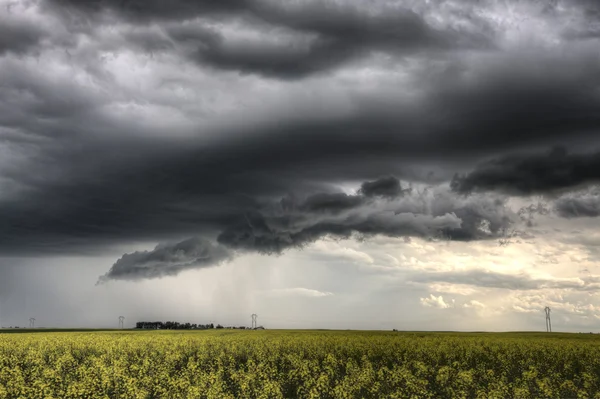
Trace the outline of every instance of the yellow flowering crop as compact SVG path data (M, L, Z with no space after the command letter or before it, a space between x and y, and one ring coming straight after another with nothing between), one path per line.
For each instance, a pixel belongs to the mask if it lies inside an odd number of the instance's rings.
M0 333L0 398L48 399L83 398L333 398L600 398L600 340L597 335L581 334L456 334L331 331L161 331Z

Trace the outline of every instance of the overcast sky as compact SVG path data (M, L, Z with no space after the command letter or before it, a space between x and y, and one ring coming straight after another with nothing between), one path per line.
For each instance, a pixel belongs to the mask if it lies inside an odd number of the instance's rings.
M550 306L555 331L599 331L600 323L600 4L594 0L490 0L470 1L374 0L208 0L96 0L0 0L0 326L27 326L30 316L45 327L115 327L121 314L129 327L139 320L169 320L248 326L252 312L266 328L299 328L465 330L545 330L544 306Z

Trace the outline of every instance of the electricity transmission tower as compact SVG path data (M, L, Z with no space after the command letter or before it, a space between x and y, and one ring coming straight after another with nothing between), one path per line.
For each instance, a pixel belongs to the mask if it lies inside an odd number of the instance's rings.
M124 327L124 321L125 317L123 316L119 316L119 329L123 329Z
M551 309L547 306L545 307L546 321L546 328L547 332L552 332L551 324L551 320L550 315Z
M29 321L29 328L34 328L35 326L35 318L30 318Z
M253 314L251 315L252 317L252 327L250 328L255 329L256 329L257 325L257 314Z

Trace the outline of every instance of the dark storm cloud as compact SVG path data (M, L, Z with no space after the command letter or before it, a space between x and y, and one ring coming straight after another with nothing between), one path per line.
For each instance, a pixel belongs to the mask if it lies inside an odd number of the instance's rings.
M58 11L63 21L80 18L82 36L68 58L63 50L47 53L40 63L0 56L0 134L4 140L0 152L19 155L17 164L0 159L0 184L10 180L11 193L0 192L0 252L19 255L99 251L109 245L151 240L155 242L198 235L216 239L233 249L272 253L307 244L324 236L378 235L427 237L440 232L458 241L500 237L512 221L504 199L484 194L467 197L445 192L424 200L392 178L373 181L386 173L408 181L424 181L430 165L439 167L438 182L473 167L473 163L493 155L497 159L454 181L457 192L504 190L521 194L573 187L597 178L585 165L596 162L595 155L555 154L502 158L520 147L538 149L556 143L569 144L578 140L595 145L600 117L600 64L596 49L571 43L568 48L501 49L484 45L486 52L452 52L448 49L472 49L487 40L460 29L431 28L423 16L406 10L366 13L344 7L323 8L317 3L289 6L243 2L133 2L80 2L55 0L46 3ZM223 82L223 75L183 68L182 56L196 56L215 68L247 70L276 77L302 77L321 68L329 68L372 51L412 54L408 64L390 63L364 81L333 77L325 82L285 82L255 78ZM234 19L264 36L285 30L291 42L303 35L311 37L302 51L275 44L233 41L216 25L204 21L222 22ZM193 127L182 133L178 127L150 126L168 105ZM114 50L119 44L123 50L163 51L169 56L138 67L138 54L105 55L105 47ZM216 97L225 99L222 119L238 122L235 128L208 128L198 113L221 113ZM236 109L238 102L261 104L265 93L264 109L252 108L264 121L257 122ZM330 187L343 181L366 182L356 194L338 193ZM150 76L156 72L158 80L180 81L173 92L159 92ZM307 93L312 105L303 108L296 97ZM333 49L329 62L319 48ZM295 202L284 196L291 192L299 193ZM273 93L281 93L281 102L273 100ZM180 21L202 17L189 25ZM206 99L206 110L195 102Z
M319 193L308 196L304 201L298 204L298 200L293 197L286 197L281 200L282 209L289 210L296 208L302 211L318 213L328 212L333 214L350 209L355 208L368 202L369 198L378 197L393 199L402 196L405 192L402 188L400 181L395 176L388 176L371 181L363 182L356 195L351 195L343 193Z
M402 237L407 236L431 238L441 233L458 240L473 240L495 238L515 222L515 215L506 208L503 200L474 196L466 199L458 198L445 191L439 189L428 196L407 195L398 196L393 200L371 199L367 197L350 207L346 199L340 207L340 195L334 207L307 207L305 202L296 205L290 201L282 202L280 208L269 208L247 214L235 224L229 227L219 235L218 240L221 244L238 249L257 251L263 253L280 253L288 248L301 247L312 243L326 236L338 238L349 238L357 236L362 238L380 235L391 237ZM315 195L306 200L310 203L314 201Z
M295 215L280 217L266 217L259 213L246 215L246 219L228 228L218 236L218 242L231 248L254 251L266 254L278 254L289 248L301 248L324 237L329 236L336 238L351 238L356 234L365 237L380 235L395 237L412 236L429 237L444 229L460 229L461 221L455 215L449 214L438 216L408 213L395 214L390 211L379 211L375 208L372 212L353 212L341 218L310 219L309 215Z
M537 225L536 218L539 216L545 216L551 214L551 210L546 202L539 201L536 203L532 203L526 206L522 207L518 210L518 214L522 222L524 222L527 227L533 227ZM533 238L529 233L520 232L521 238L526 239Z
M159 0L95 0L89 1L67 0L47 0L47 7L63 12L79 11L83 13L78 16L94 17L96 14L108 11L113 12L128 20L139 23L164 20L180 20L191 19L201 15L208 15L238 13L247 10L252 2L251 0L206 0L202 1L190 0L177 0L166 2Z
M556 200L554 204L555 210L558 215L566 218L589 217L596 217L600 216L600 190L597 188L589 190L586 192L578 192L565 195Z
M319 193L309 196L300 206L301 209L309 212L326 212L337 213L344 210L354 208L364 203L364 197L357 195L350 195L343 193ZM284 198L282 201L282 207L286 207L293 206L292 199Z
M64 252L82 246L88 249L125 240L164 240L174 233L184 235L221 232L225 223L240 220L240 214L257 209L254 198L282 196L295 188L300 191L329 183L346 179L373 179L385 172L415 179L406 166L433 163L444 165L471 165L473 158L522 143L544 145L549 140L587 137L577 127L592 125L598 114L574 108L537 105L537 112L516 117L512 106L527 89L527 79L510 80L511 73L501 75L504 85L488 84L478 87L447 85L439 97L433 90L430 102L408 105L383 98L382 102L363 100L354 115L346 117L279 119L271 125L243 127L231 140L200 142L190 139L183 144L175 144L165 139L135 139L111 135L101 140L88 138L100 132L139 132L133 121L114 123L95 112L108 98L96 98L75 85L71 91L61 86L53 90L51 80L26 80L20 70L1 69L3 86L7 91L0 104L4 111L0 114L3 124L54 138L36 145L32 156L27 156L29 168L3 167L2 175L28 188L21 197L0 200L0 248L11 253ZM593 172L583 168L574 155L556 153L552 157L579 165L568 178L550 173L545 182L546 171L532 165L525 175L537 189L542 190L541 184L571 184L573 180L584 182ZM480 223L472 209L449 209L471 229L450 231L454 239L470 239ZM491 120L471 118L466 109L496 105L490 115L505 115L507 121ZM556 119L585 121L571 130L567 123L564 130L542 130L540 126L550 126L549 114ZM479 184L480 176L476 173L460 180L459 191L468 191L469 184ZM498 163L513 174L516 169L509 159ZM506 108L499 108L494 97L504 94ZM32 93L22 99L10 95L11 90ZM551 166L550 156L539 156L541 165ZM521 157L513 157L515 165L530 165ZM482 189L496 188L499 182L493 179ZM517 187L523 191L536 191L521 182ZM538 121L541 130L530 131L532 121ZM541 90L539 97L551 95L555 90ZM546 78L551 86L557 83L549 73ZM592 89L581 84L578 90L586 92ZM28 118L23 109L30 115L47 116L43 118ZM319 236L318 227L312 227L311 234ZM578 78L582 84L588 75L582 73ZM574 91L565 84L565 95ZM492 227L502 226L501 217ZM81 109L75 116L72 109Z
M378 198L368 197L359 192L355 195L340 193L320 193L309 196L302 201L286 195L282 200L262 204L238 217L237 221L228 224L223 222L223 230L217 235L217 242L231 259L238 252L253 252L270 255L281 254L290 249L303 248L325 237L340 239L356 238L362 240L373 236L434 238L442 234L452 239L465 240L480 240L500 237L516 220L516 216L509 211L501 200L475 196L459 198L438 187L430 196L419 196L398 192L395 197ZM225 259L219 256L200 262L183 255L185 259L173 266L171 257L163 261L162 245L153 251L126 255L114 265L110 272L103 277L102 281L125 279L133 280L174 275L183 270L214 266ZM174 246L167 244L168 253L180 251L187 253L183 248L205 247L207 242L191 239ZM375 188L380 183L394 179L390 177L368 183ZM151 267L143 265L151 259Z
M225 248L198 237L194 237L175 244L164 244L158 245L152 250L123 255L110 269L105 275L100 277L98 283L104 283L110 280L137 280L147 278L154 278L178 275L181 271L189 269L215 266L232 258L230 251Z
M286 45L267 45L256 43L237 43L229 46L221 41L211 42L204 46L199 46L198 50L191 55L192 59L203 65L209 65L218 69L239 71L243 73L253 73L265 76L286 79L298 79L321 71L328 70L339 65L357 55L358 51L351 46L329 40L316 40L315 42L302 47Z
M493 46L486 36L451 30L437 30L428 25L420 15L405 9L392 9L369 13L346 6L322 2L309 2L300 6L288 5L275 6L260 2L256 2L253 10L254 16L275 26L281 26L301 33L317 35L316 39L305 45L281 46L279 48L258 43L234 45L224 51L221 46L210 46L200 53L200 60L218 67L256 73L283 78L298 78L321 71L325 71L344 63L369 54L374 51L381 51L393 54L402 54L430 49L480 48Z
M392 198L399 196L403 193L403 190L399 181L399 180L392 176L388 176L390 177L385 177L372 182L366 182L362 184L360 189L360 193L367 197L376 197L378 196Z
M526 154L513 155L494 159L480 165L473 171L465 175L455 177L451 183L452 189L460 193L468 193L474 191L489 191L496 190L515 195L529 195L543 193L549 193L578 186L582 184L597 183L600 179L600 153L576 154L568 154L565 148L557 147L546 153Z
M119 1L76 2L69 0L55 0L51 2L63 17L65 10L76 9L82 14L82 18L95 18L102 11L112 11L131 23L145 23L152 21L164 24L165 30L173 41L188 48L187 55L193 61L219 69L232 70L283 79L297 79L316 73L329 70L344 63L377 51L399 54L430 49L487 48L494 46L485 34L451 29L443 30L435 29L428 25L420 15L407 9L384 9L377 12L324 2L307 2L301 5L285 4L255 0L214 2L199 2L177 1L171 4L157 2ZM313 35L312 40L302 43L284 42L269 44L262 40L231 41L215 30L209 33L202 23L184 26L173 24L173 21L191 20L198 17L215 17L220 16L246 20L249 28L271 37L274 28L282 28L290 30L298 35Z
M43 37L43 31L37 27L33 26L26 22L16 21L8 18L4 20L0 20L0 56L4 55L8 53L21 54L35 49L42 39Z

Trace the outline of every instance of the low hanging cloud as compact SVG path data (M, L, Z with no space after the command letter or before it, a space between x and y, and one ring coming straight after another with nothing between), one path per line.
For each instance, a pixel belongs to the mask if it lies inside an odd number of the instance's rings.
M517 220L516 214L507 209L501 199L479 196L459 197L441 188L432 189L427 193L402 190L399 180L394 177L385 177L380 179L363 183L355 195L340 193L317 193L302 199L290 196L243 214L238 221L224 228L216 238L216 246L202 239L189 239L173 246L159 246L153 251L124 255L101 280L103 281L123 279L133 280L174 275L183 270L214 266L231 259L238 253L250 252L268 255L277 255L294 248L303 248L323 238L346 239L350 238L363 239L379 235L390 237L416 237L429 238L444 234L451 238L468 241L500 237L504 230Z
M254 251L267 254L280 253L288 248L300 248L327 236L338 238L365 237L380 235L391 237L413 236L418 237L434 237L441 232L452 239L468 241L482 239L496 238L515 221L516 215L506 207L505 201L499 198L476 196L461 198L440 188L434 189L426 194L418 193L407 194L400 187L399 181L392 185L390 177L364 183L356 195L339 194L310 196L304 202L285 197L279 208L273 208L246 214L240 221L224 230L218 237L218 242L232 248ZM372 198L376 193L385 194L384 197ZM389 188L395 186L393 198ZM378 193L377 188L386 188Z
M557 147L546 153L522 154L496 158L479 165L475 170L465 175L456 175L451 182L451 188L458 193L468 193L476 191L499 191L514 195L523 195L544 194L575 187L585 183L596 183L600 181L600 152L581 154L569 154L564 147Z
M229 249L216 245L207 240L195 237L175 244L160 244L150 251L135 252L123 255L111 268L105 275L100 277L98 283L104 283L110 280L138 280L146 278L156 278L176 275L185 270L214 266L232 259L233 255Z
M596 217L600 216L600 188L596 186L582 192L582 191L566 194L557 199L554 204L555 210L558 215L565 218L592 217Z

